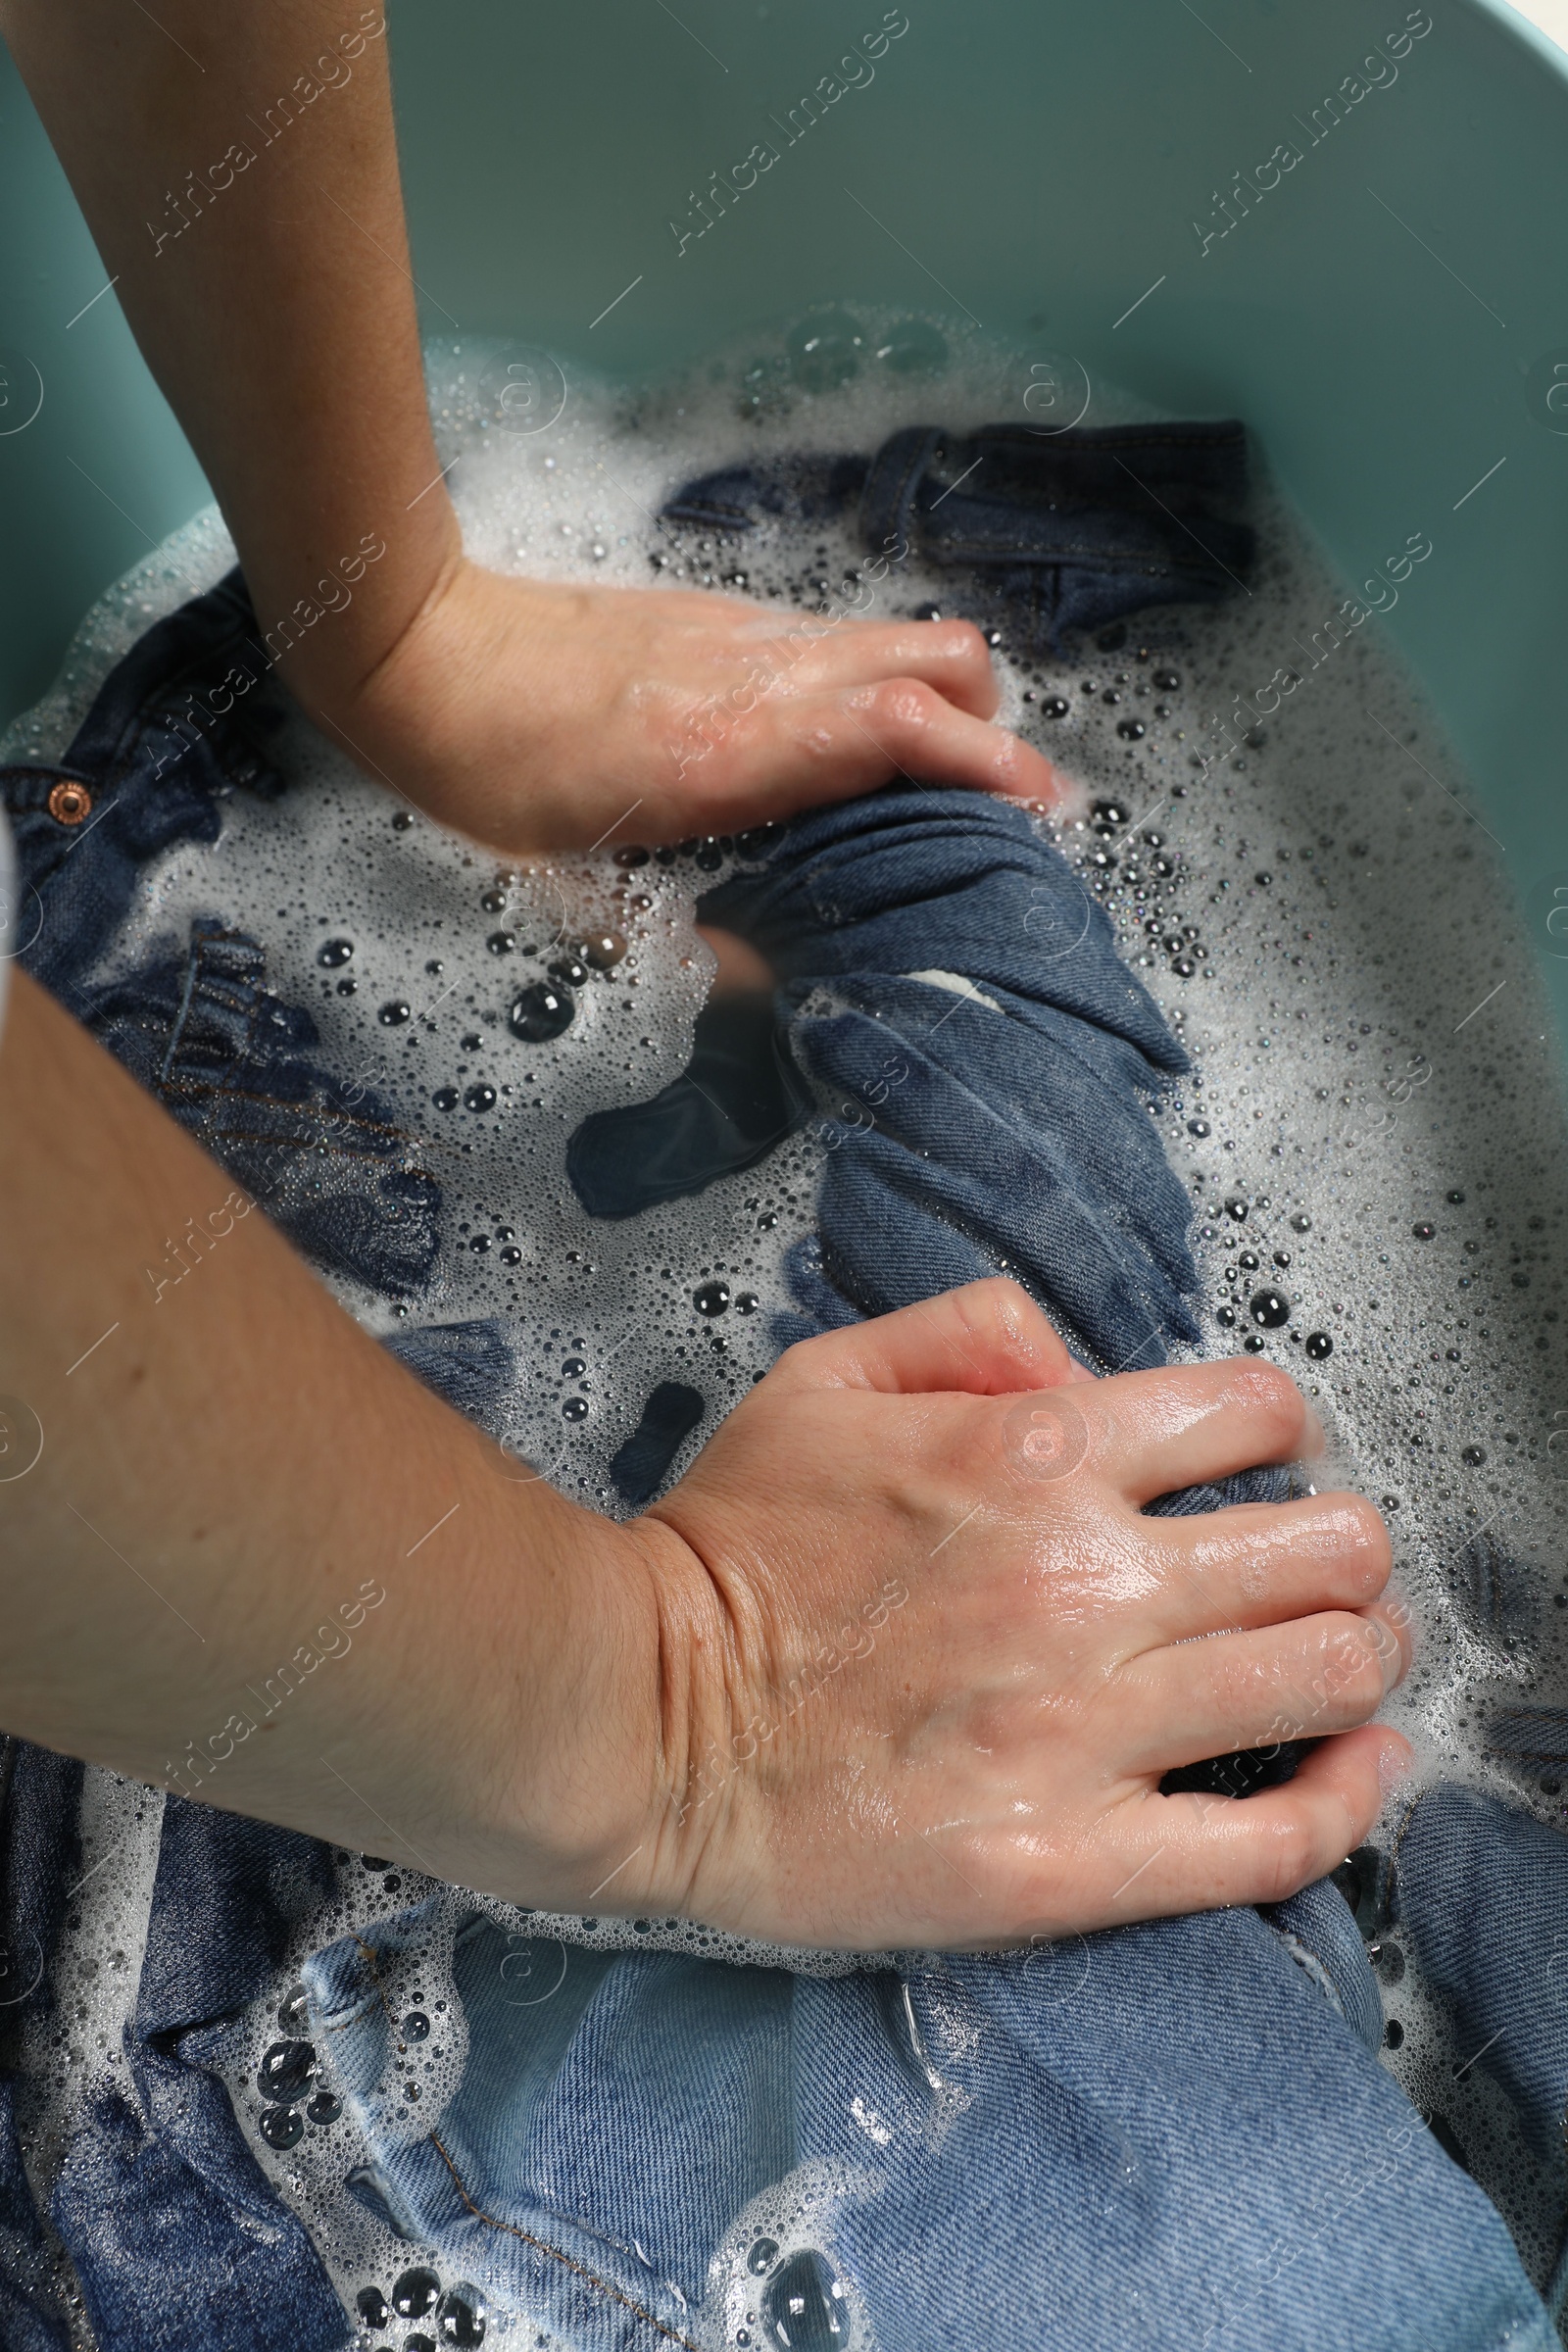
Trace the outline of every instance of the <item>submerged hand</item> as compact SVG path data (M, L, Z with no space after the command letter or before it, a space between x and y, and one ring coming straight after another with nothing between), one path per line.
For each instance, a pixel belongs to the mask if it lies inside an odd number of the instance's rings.
M1385 1527L1369 1503L1344 1493L1192 1517L1149 1517L1140 1506L1165 1492L1312 1449L1320 1440L1308 1407L1284 1374L1244 1360L1082 1380L1054 1332L1021 1291L998 1280L794 1348L723 1427L684 1481L629 1532L647 1547L659 1598L665 1785L637 1869L649 1904L766 1936L831 1945L983 1944L1232 1903L1278 1900L1331 1868L1365 1837L1409 1750L1396 1733L1368 1723L1408 1664L1407 1611L1382 1594L1392 1564ZM1321 1739L1291 1783L1242 1800L1158 1792L1163 1774L1208 1756L1297 1738Z
M368 677L349 691L301 690L308 709L364 765L441 820L514 854L736 831L877 787L899 772L1057 807L1071 789L1042 755L990 722L1000 698L981 632L964 622L826 620L704 592L587 587L502 577L460 559Z

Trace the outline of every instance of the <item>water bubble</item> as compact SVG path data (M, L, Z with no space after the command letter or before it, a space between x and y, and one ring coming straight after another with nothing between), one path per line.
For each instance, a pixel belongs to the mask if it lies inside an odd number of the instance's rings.
M570 1422L580 1422L587 1417L590 1409L587 1399L580 1396L573 1396L565 1399L563 1405L563 1415Z
M1469 1445L1462 1449L1461 1458L1470 1467L1480 1467L1485 1463L1487 1456L1485 1448L1477 1445Z
M693 1295L693 1303L697 1310L706 1317L716 1317L727 1309L732 1299L728 1284L718 1279L702 1285Z
M434 1091L431 1098L433 1105L444 1112L449 1112L457 1108L460 1098L458 1089L453 1086L444 1086Z
M619 963L627 954L627 942L623 936L613 930L592 934L581 943L581 954L587 964L597 970L610 969Z
M383 1004L378 1010L378 1018L383 1026L399 1026L407 1023L412 1016L412 1009L408 1003L400 1000L394 1000Z
M778 2255L779 2247L776 2240L765 2236L756 2240L747 2257L748 2268L754 2275L760 2276L766 2272Z
M823 2257L812 2249L791 2256L770 2278L762 2299L762 2315L767 2333L782 2352L831 2352L831 2348L848 2346L851 2336L850 2316L844 2288Z
M317 960L318 965L328 968L335 968L348 962L354 955L354 944L350 940L338 938L323 942L318 952Z
M309 2014L309 1997L304 1984L295 1984L285 1995L277 2010L277 2022L288 2035L297 2036L308 2022Z
M788 332L785 346L790 367L797 382L809 393L823 393L848 381L858 370L865 343L858 321L841 310L830 310L808 316Z
M874 357L893 372L906 375L936 372L946 365L949 355L947 341L935 326L923 320L912 319L898 322L875 347Z
M1148 732L1144 721L1130 717L1117 721L1116 732L1119 737L1131 741L1141 740Z
M1292 1215L1290 1220L1293 1230L1299 1234L1303 1234L1311 1230L1312 1222L1310 1215L1303 1211L1299 1211Z
M1257 1253L1250 1250L1239 1251L1237 1265L1244 1271L1254 1271L1258 1269L1261 1261Z
M1246 1198L1241 1196L1234 1196L1226 1200L1225 1206L1226 1213L1235 1221L1244 1222L1248 1216L1250 1204Z
M304 2120L298 2109L291 2106L271 2106L262 2111L258 2128L265 2142L274 2150L285 2151L296 2145L303 2135L305 2128Z
M497 1088L487 1083L476 1083L467 1089L463 1098L465 1105L470 1112L483 1113L493 1108L498 1099Z
M386 2297L377 2286L368 2286L358 2291L354 2306L363 2326L374 2331L382 2330L389 2326L391 2312Z
M317 2070L317 2056L312 2042L301 2039L286 2039L271 2044L264 2056L257 2074L258 2088L266 2100L287 2102L302 2091Z
M1465 1192L1456 1189L1448 1191L1446 1197L1450 1204L1459 1205L1465 1202Z
M1162 668L1152 673L1152 684L1161 691L1176 691L1181 685L1180 675L1174 669Z
M409 2011L402 2023L401 2033L406 2041L421 2041L429 2036L431 2029L429 2016L418 2009Z
M650 850L640 845L623 845L612 852L613 862L617 867L628 870L646 865L650 859Z
M736 1297L734 1302L735 1310L738 1315L747 1316L757 1311L760 1303L759 1296L752 1292L741 1292Z
M1385 1938L1371 1944L1368 1948L1368 1957L1381 1978L1390 1984L1401 1983L1406 1971L1405 1954L1397 1942Z
M473 2352L483 2341L487 2324L487 2308L480 2290L471 2283L464 2282L450 2288L441 2300L436 2313L437 2334L441 2343L458 2348L458 2352Z
M514 932L502 929L488 935L486 945L489 952L499 957L514 953L516 946L516 937Z
M574 1017L575 1001L570 992L546 982L538 982L523 990L513 1004L508 1018L512 1033L525 1043L550 1042L564 1033Z
M577 957L571 955L562 955L552 959L547 968L550 977L562 987L576 989L586 985L589 978L589 968Z
M1308 1335L1304 1343L1307 1355L1315 1360L1325 1360L1333 1351L1333 1340L1331 1335L1325 1332L1319 1331Z
M1058 719L1068 714L1070 706L1066 699L1058 694L1051 694L1043 698L1039 706L1043 715L1054 719Z
M415 2266L403 2272L395 2280L392 2292L392 2306L400 2317L407 2319L420 2319L430 2312L440 2292L440 2282L437 2274L426 2266Z
M318 2090L307 2103L306 2114L311 2124L319 2127L327 2127L338 2119L342 2110L342 2101L334 2094L325 2090Z
M1210 1123L1204 1118L1194 1118L1187 1122L1189 1132L1200 1140L1206 1139L1211 1133Z
M1254 1293L1249 1303L1249 1310L1254 1323L1263 1328L1276 1328L1288 1323L1291 1311L1290 1300L1277 1289L1267 1288Z

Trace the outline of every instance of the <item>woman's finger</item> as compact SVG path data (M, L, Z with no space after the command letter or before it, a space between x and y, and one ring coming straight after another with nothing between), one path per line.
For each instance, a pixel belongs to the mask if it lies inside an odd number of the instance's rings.
M1081 1379L1081 1373L1047 1316L1017 1284L998 1276L843 1330L801 1343L787 1351L768 1378L771 1386L853 1388L906 1395L958 1391L977 1396L1009 1396L1021 1391L1043 1391Z
M1392 1568L1392 1549L1386 1526L1373 1505L1360 1495L1335 1493L1279 1504L1245 1504L1190 1517L1146 1517L1141 1524L1155 1562L1162 1563L1160 1590L1140 1602L1152 1630L1167 1641L1276 1624L1329 1607L1362 1608L1384 1591Z
M969 622L905 621L891 624L859 620L839 626L824 625L820 632L759 647L753 661L777 663L772 692L785 696L839 691L888 680L923 680L953 705L983 720L992 719L1001 701L990 651L980 630Z
M1163 1494L1229 1476L1249 1468L1302 1458L1320 1449L1323 1434L1314 1414L1289 1376L1267 1364L1241 1357L1117 1376L1097 1384L1096 1404L1103 1424L1096 1446L1096 1464L1129 1500L1142 1504Z
M1213 1755L1330 1736L1369 1722L1408 1668L1411 1649L1407 1613L1396 1603L1391 1608L1326 1612L1257 1631L1211 1637L1148 1652L1116 1679L1122 1694L1135 1693L1138 1702L1125 1708L1123 1727L1132 1743L1124 1765L1135 1773L1158 1774Z
M1280 1902L1337 1867L1371 1833L1389 1789L1408 1771L1412 1753L1406 1740L1386 1726L1370 1725L1323 1741L1306 1756L1292 1781L1241 1800L1192 1791L1163 1797L1141 1791L1127 1799L1093 1866L1099 1885L1091 1891L1085 1874L1072 1909L1071 1927L1086 1930L1208 1909ZM1020 1892L1019 1917L1032 1917L1042 1936L1059 1934L1060 1886L1047 1879L1033 1900L1027 1886Z
M918 679L900 679L829 694L759 701L729 725L713 759L695 771L713 824L783 817L808 807L873 790L898 774L936 786L959 786L1058 808L1077 797L1075 788L1039 753L1019 738L955 706L932 686Z
M1389 1789L1407 1773L1413 1755L1407 1741L1388 1727L1372 1724L1325 1741L1307 1754L1291 1782L1239 1800L1188 1792L1151 1800L1156 1811L1142 1832L1156 1844L1165 1838L1170 1869L1159 1885L1161 1912L1280 1901L1332 1871L1370 1835ZM1125 1916L1139 1916L1134 1888L1127 1888Z

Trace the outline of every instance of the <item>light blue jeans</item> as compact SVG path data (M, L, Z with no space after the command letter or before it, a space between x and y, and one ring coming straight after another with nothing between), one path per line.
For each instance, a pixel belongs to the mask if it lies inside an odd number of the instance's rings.
M582 2352L665 2345L976 2352L1016 2345L1174 2352L1544 2352L1557 2340L1494 2207L1446 2155L1374 2055L1383 2021L1376 1985L1347 1903L1325 1883L1271 1915L1241 1909L1149 1924L999 1957L923 1954L827 1979L669 1951L608 1954L471 1916L458 1933L455 1980L469 2041L460 2086L432 2130L405 2098L396 1985L417 1980L435 1906L419 1906L317 1955L307 1970L318 2025L375 2157L368 2196L442 2265ZM1487 1825L1496 1859L1507 1815ZM1559 1858L1556 1914L1568 1919Z

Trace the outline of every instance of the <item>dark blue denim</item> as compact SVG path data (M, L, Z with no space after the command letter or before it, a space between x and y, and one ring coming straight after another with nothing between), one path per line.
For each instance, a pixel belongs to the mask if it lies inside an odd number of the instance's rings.
M48 1965L60 1932L68 1889L79 1875L78 1810L82 1780L81 1764L8 1737L0 1747L0 1869L3 1873L3 1943L0 1947L0 2340L9 2352L67 2352L70 2337L58 2301L55 2266L47 2250L23 2160L16 2112L24 2027L52 2011Z
M1240 584L1253 558L1253 533L1235 514L1247 491L1246 428L1228 420L1077 428L1051 435L1008 423L956 436L935 425L901 428L871 458L796 456L717 470L684 485L662 509L671 523L726 534L744 533L765 522L803 524L850 517L867 549L880 557L906 550L924 564L964 571L1022 621L1030 642L1060 648L1064 639L1151 606L1219 601Z
M52 2219L74 2262L101 2352L187 2352L198 2343L231 2352L338 2352L350 2332L340 2302L303 2227L279 2200L246 2143L217 2066L229 2055L237 2019L276 1981L289 1938L300 1923L318 1915L335 1886L332 1850L312 1838L168 1797L135 2016L125 2046L142 2113L116 2090L100 2097L87 2129L73 2141L53 2201Z
M1120 956L1105 912L1021 809L985 795L901 784L779 827L699 904L700 917L747 936L778 972L777 996L721 1003L700 1019L691 1068L652 1101L591 1114L569 1141L567 1174L590 1214L624 1217L750 1164L815 1106L825 1147L813 1235L791 1254L796 1311L774 1317L777 1346L1003 1272L1033 1292L1080 1358L1106 1373L1162 1364L1172 1345L1198 1341L1188 1198L1166 1159L1150 1112L1188 1058ZM1162 1511L1197 1511L1284 1494L1285 1473L1258 1471L1161 1500ZM977 993L919 976L936 970ZM641 1454L638 1487L625 1499L647 1499Z
M0 768L0 796L11 818L21 878L42 901L42 928L22 961L267 1208L312 1261L396 1298L425 1288L433 1270L440 1189L387 1104L312 1058L318 1035L309 1009L283 1003L268 986L266 949L214 918L194 921L180 953L119 978L98 978L98 965L124 924L147 862L179 842L217 842L223 800L240 791L276 799L286 787L269 759L269 739L280 717L248 601L237 573L151 629L110 675L62 761ZM241 698L233 679L253 681Z

